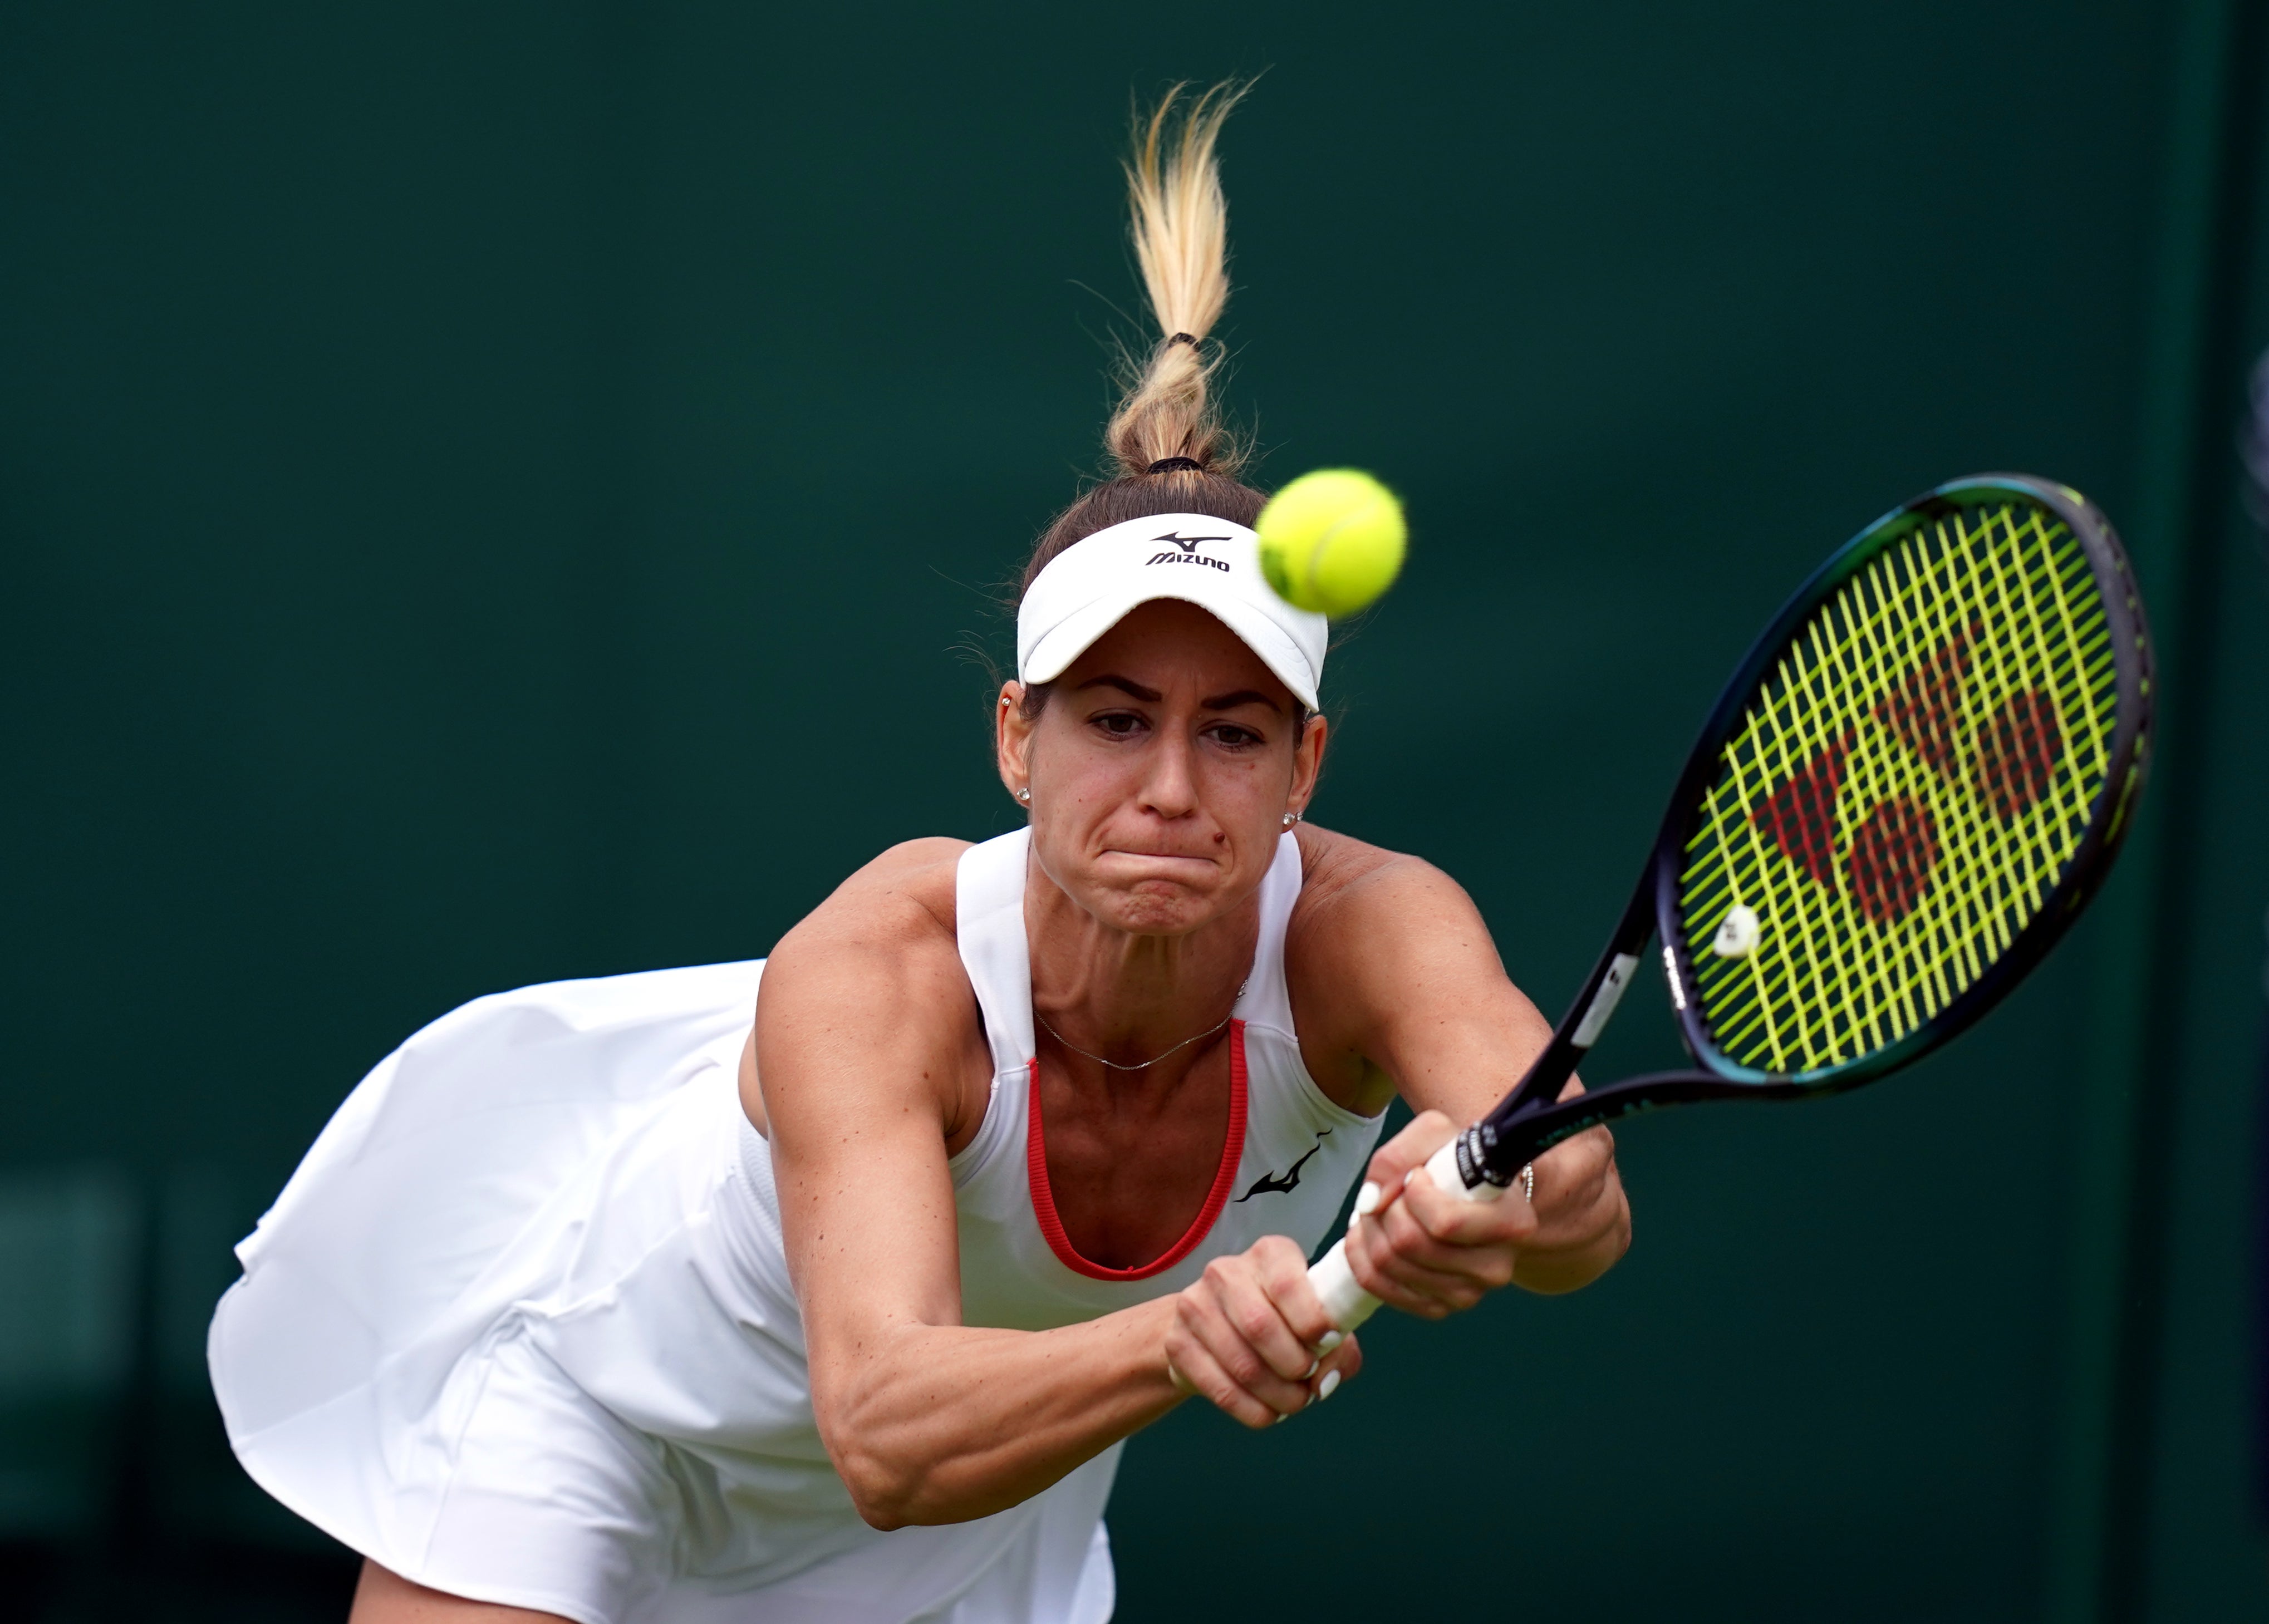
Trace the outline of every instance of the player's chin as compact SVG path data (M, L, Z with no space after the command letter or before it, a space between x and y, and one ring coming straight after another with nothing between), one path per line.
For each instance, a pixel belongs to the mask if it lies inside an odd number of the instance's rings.
M1153 859L1098 864L1098 886L1089 906L1098 917L1116 928L1134 934L1169 935L1187 934L1212 922L1224 911L1226 889L1222 873L1212 864L1180 860L1163 863Z

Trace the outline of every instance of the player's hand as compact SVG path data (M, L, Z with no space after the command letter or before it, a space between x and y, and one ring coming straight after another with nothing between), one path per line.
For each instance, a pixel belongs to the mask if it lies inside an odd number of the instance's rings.
M1537 1223L1536 1235L1520 1250L1513 1280L1525 1289L1548 1295L1571 1291L1592 1282L1622 1256L1630 1244L1630 1208L1615 1161L1614 1135L1604 1126L1598 1126L1563 1141L1534 1161L1534 1207ZM1563 1100L1581 1092L1581 1085L1572 1079L1559 1096Z
M1458 1128L1441 1112L1423 1112L1372 1159L1366 1180L1379 1192L1373 1212L1357 1218L1348 1236L1347 1259L1359 1283L1380 1300L1423 1318L1438 1318L1472 1306L1489 1292L1517 1281L1533 1290L1571 1290L1602 1273L1628 1244L1627 1211L1615 1165L1612 1136L1601 1128L1572 1137L1536 1160L1534 1203L1519 1181L1500 1200L1477 1203L1438 1188L1421 1170L1428 1157L1454 1137Z
M1198 1281L1180 1293L1164 1348L1168 1374L1179 1389L1202 1396L1249 1428L1268 1427L1328 1396L1362 1368L1362 1352L1355 1337L1336 1332L1307 1280L1307 1257L1286 1236L1265 1236L1242 1254L1216 1259Z

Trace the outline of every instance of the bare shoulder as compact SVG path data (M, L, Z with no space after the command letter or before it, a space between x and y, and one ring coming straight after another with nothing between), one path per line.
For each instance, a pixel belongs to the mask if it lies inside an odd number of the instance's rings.
M1383 918L1390 920L1414 904L1453 901L1472 907L1462 889L1443 870L1418 857L1379 846L1331 830L1304 824L1297 831L1303 864L1303 887L1289 926L1294 935L1336 934L1341 929L1373 926Z
M1405 1034L1421 1030L1436 1035L1478 1015L1526 1006L1508 982L1482 915L1460 885L1431 863L1326 830L1302 827L1303 889L1287 928L1286 971L1302 1054L1312 1077L1334 1102L1366 1116L1384 1108L1397 1089L1397 1076L1409 1081L1425 1071L1428 1039L1410 1043Z
M958 858L970 843L944 838L913 840L890 848L851 875L831 895L780 940L768 960L758 1027L765 1025L766 1007L801 992L816 978L831 996L842 997L844 975L873 982L876 973L898 967L914 971L927 961L957 965L956 938L956 878ZM884 972L876 991L899 978ZM890 986L891 996L905 989Z
M946 837L917 838L889 848L854 872L781 941L783 949L796 939L885 941L897 938L912 942L939 936L950 942L955 930L956 878L959 856L972 843Z
M960 965L956 933L955 886L957 860L970 843L942 838L912 841L889 849L858 870L780 941L768 959L757 1014L753 1051L764 1111L777 1132L775 1146L796 1141L798 1125L824 1124L842 1110L873 1110L909 1088L935 1104L950 1136L969 1110L958 1061L983 1045L982 1030L967 978Z

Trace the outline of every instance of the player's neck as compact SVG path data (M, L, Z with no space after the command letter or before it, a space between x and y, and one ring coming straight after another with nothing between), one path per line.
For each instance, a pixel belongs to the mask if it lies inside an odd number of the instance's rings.
M1167 936L1117 931L1081 908L1053 884L1036 875L1025 907L1033 1008L1065 1047L1126 1066L1153 1060L1184 1045L1175 1061L1211 1045L1188 1041L1224 1022L1252 964L1259 931L1258 897L1250 897L1225 915L1186 934Z

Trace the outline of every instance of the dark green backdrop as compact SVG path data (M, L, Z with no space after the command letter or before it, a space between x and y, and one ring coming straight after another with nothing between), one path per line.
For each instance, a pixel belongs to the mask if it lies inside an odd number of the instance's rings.
M218 1457L198 1376L200 1326L240 1233L357 1076L409 1030L473 994L540 979L758 955L840 876L891 840L1010 826L987 754L985 648L1008 641L993 592L1092 456L1107 399L1099 340L1133 305L1114 166L1131 100L1172 79L1268 70L1226 138L1236 256L1232 395L1280 479L1323 462L1375 467L1408 495L1417 537L1406 582L1333 665L1336 746L1319 819L1438 861L1475 893L1518 981L1556 1007L1586 965L1716 682L1794 579L1880 509L1947 476L2018 467L2087 489L2128 532L2167 647L2168 744L2146 831L2103 910L1994 1022L1896 1085L1814 1110L1657 1118L1622 1134L1637 1244L1611 1278L1575 1299L1499 1301L1453 1326L1380 1325L1365 1378L1318 1417L1259 1439L1189 1411L1134 1443L1112 1512L1126 1620L1295 1618L1399 1605L1541 1620L2231 1619L2269 1606L2269 1542L2251 1487L2248 1221L2269 853L2269 601L2228 454L2244 357L2263 340L2258 18L2234 1L1379 6L1310 3L1213 8L16 4L0 11L0 650L6 681L0 1229L0 1518L63 1616L114 1607L129 1581L206 1597L291 1571L318 1616L331 1570ZM1651 1058L1637 1003L1605 1066Z

